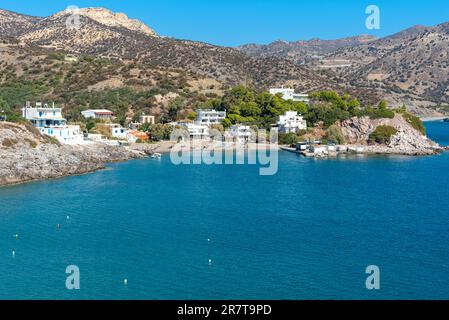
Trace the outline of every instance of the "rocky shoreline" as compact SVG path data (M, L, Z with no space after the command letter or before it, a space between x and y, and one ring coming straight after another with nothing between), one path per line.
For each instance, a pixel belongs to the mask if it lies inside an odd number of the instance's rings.
M432 155L440 153L444 150L440 145L430 139L425 135L414 127L400 114L396 114L394 118L390 119L371 119L367 117L359 118L352 118L348 120L341 121L338 125L342 132L346 142L351 145L362 145L364 148L364 153L371 154L387 154L410 155ZM387 143L383 144L369 143L370 136L378 126L388 126L394 128L396 132Z
M415 128L400 114L396 114L394 118L370 119L369 117L353 118L337 122L333 128L340 132L344 142L337 145L322 146L320 145L307 147L305 150L297 150L294 148L283 146L283 150L302 154L309 157L316 157L321 158L352 154L375 155L395 155L418 156L435 155L449 149L447 147L443 147L430 139L419 130ZM389 139L389 141L384 143L378 143L370 141L370 135L380 126L386 126L394 128L395 132Z
M154 153L169 153L175 142L165 141L156 144L135 144L128 146L113 146L102 144L93 144L78 146L62 145L55 140L47 136L42 136L39 131L27 123L16 123L0 122L0 186L23 183L38 180L51 179L88 173L103 169L107 163L118 162L147 157ZM367 154L415 155L432 155L440 153L448 149L438 145L413 127L401 116L397 115L392 119L384 119L354 118L340 122L336 124L343 135L346 143L322 154L318 153L309 153L310 156L323 157L354 153ZM394 127L397 131L387 144L368 144L369 136L379 125L386 125ZM295 152L294 148L280 147L284 150ZM248 144L247 149L253 149Z
M126 161L132 159L142 158L148 155L149 150L135 150L131 147L119 147L109 146L102 144L96 144L81 146L76 146L62 145L53 139L43 136L36 130L32 127L26 124L4 123L0 123L0 186L23 183L38 180L59 178L64 176L84 174L99 170L104 168L106 163Z

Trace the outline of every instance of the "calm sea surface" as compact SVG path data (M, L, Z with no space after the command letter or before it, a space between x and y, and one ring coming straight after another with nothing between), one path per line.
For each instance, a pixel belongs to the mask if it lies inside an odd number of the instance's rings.
M174 166L166 155L162 160L143 160L111 165L105 170L92 174L4 188L0 188L0 299L233 299L372 299L449 298L449 153L431 157L358 157L330 160L314 160L283 152L280 156L279 173L274 176L259 177L258 167L249 165L217 166ZM375 264L381 268L381 290L373 292L365 288L365 267ZM449 144L449 123L426 123L430 137L444 144ZM81 291L68 291L65 286L67 265L78 265L81 273Z

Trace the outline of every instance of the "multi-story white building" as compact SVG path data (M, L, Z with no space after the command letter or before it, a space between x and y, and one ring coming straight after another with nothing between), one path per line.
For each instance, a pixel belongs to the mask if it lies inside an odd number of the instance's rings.
M186 128L188 131L191 139L205 139L209 138L209 127L206 125L197 124L189 123L181 122L183 123L177 123L178 126Z
M299 94L295 93L294 89L284 88L273 88L268 92L273 95L282 94L282 98L285 100L291 100L297 102L303 102L308 103L309 101L309 96L306 94Z
M251 138L253 132L252 131L250 127L251 126L239 125L234 125L229 128L228 132L227 132L230 137L237 140L241 142L248 142Z
M84 141L84 136L79 125L67 125L67 121L63 117L61 108L55 108L54 105L50 108L47 104L43 105L40 101L36 103L34 109L28 101L26 105L22 110L22 116L29 121L43 134L56 138L59 142L69 144L82 144Z
M198 111L197 109L197 117L195 123L199 125L204 125L209 126L215 124L221 124L221 123L226 117L226 111L222 111L210 110L199 109Z
M279 116L279 118L277 124L279 128L279 133L296 133L300 130L304 130L307 129L307 123L300 114L299 116L297 111L288 111L283 115Z
M114 115L115 114L111 111L104 109L89 109L91 110L86 110L81 112L81 113L86 119L91 118L95 119L110 120Z

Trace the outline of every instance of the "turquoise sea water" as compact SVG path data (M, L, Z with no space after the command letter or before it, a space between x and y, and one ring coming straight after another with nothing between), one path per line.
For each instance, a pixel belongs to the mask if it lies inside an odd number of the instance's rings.
M306 159L290 153L281 153L278 175L259 177L258 167L249 165L219 166L173 166L167 156L160 161L143 160L111 165L105 170L92 174L4 188L0 188L0 299L318 299L372 299L449 298L449 153L431 157L358 157L330 160ZM381 269L381 291L368 291L365 287L365 268L373 263ZM436 122L427 124L429 135L443 144L449 144L449 123ZM65 287L67 265L78 265L81 273L81 290L69 291ZM128 279L128 285L124 287L123 279Z

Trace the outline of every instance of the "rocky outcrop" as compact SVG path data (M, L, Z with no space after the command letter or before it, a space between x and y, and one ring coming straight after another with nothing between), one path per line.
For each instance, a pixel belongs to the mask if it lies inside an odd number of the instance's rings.
M348 120L342 121L337 124L340 128L343 135L347 143L353 145L363 145L366 153L391 154L420 155L426 155L435 154L440 152L444 149L417 130L400 114L396 114L394 118L390 119L371 119L368 117L356 118L352 118ZM392 136L387 144L369 144L369 135L375 131L377 127L382 125L394 127L398 132Z
M155 31L150 28L142 22L136 19L130 19L126 14L122 13L115 13L105 8L82 8L75 11L78 15L87 17L97 22L110 27L122 27L127 29L133 31L139 32L149 36L156 36ZM64 10L63 12L57 13L55 16L67 14Z
M26 124L19 124L0 122L0 185L13 184L36 180L56 178L69 175L82 174L90 172L104 168L105 164L109 162L125 161L130 159L143 157L147 154L142 151L133 150L127 147L116 147L99 144L95 144L83 146L77 146L61 145L55 140L47 136L43 136L34 128L30 125Z

